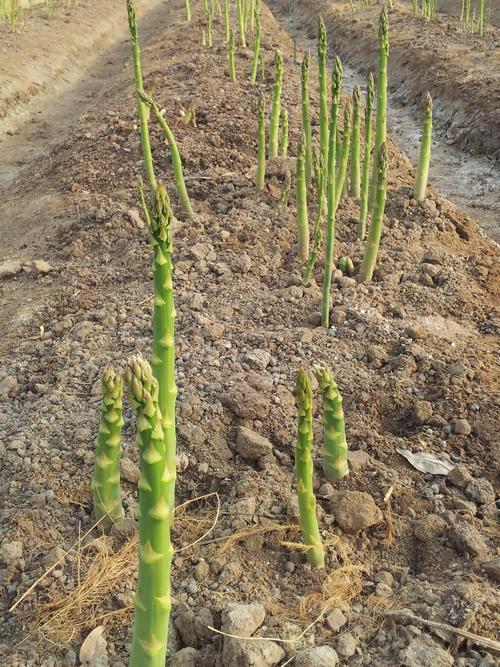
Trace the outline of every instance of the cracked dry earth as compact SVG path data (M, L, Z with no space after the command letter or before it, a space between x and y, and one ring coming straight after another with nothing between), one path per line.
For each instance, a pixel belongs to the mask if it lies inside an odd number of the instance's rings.
M173 0L156 11L142 46L146 86L158 100L177 136L196 217L184 221L176 205L175 266L178 404L178 506L176 523L170 665L180 667L320 666L494 667L498 656L482 642L386 614L400 609L491 639L497 639L499 561L497 511L498 439L497 358L498 249L471 219L433 189L421 207L410 198L414 172L405 156L391 143L388 204L378 268L369 286L335 274L330 330L319 327L321 260L309 288L301 287L301 267L295 255L295 203L278 207L287 171L295 172L292 158L271 163L264 193L255 194L257 93L273 89L273 49L279 45L286 57L283 103L290 113L290 156L295 155L300 125L300 81L290 41L263 2L265 80L250 85L251 50L237 50L238 82L230 84L220 18L213 49L199 46L200 8L194 4L192 25L185 24L182 1ZM91 531L93 521L89 490L99 409L100 373L109 364L120 367L137 351L148 357L151 344L151 249L138 208L136 181L142 170L130 61L126 60L99 100L50 146L49 159L28 163L8 190L8 211L16 211L16 226L2 247L2 259L18 261L23 269L1 280L2 329L0 383L1 600L0 651L6 667L75 666L83 639L101 624L107 644L102 663L117 667L127 664L135 573L138 464L132 411L126 406L122 470L125 519L105 538ZM328 551L325 571L312 571L300 551L293 469L295 429L294 384L297 370L320 360L331 366L343 394L350 454L350 476L334 487L321 478L321 406L316 393L316 487L320 525ZM363 252L355 237L357 203L347 196L339 206L336 257L347 253L358 267ZM399 452L430 453L452 468L447 476L418 472ZM170 193L175 190L162 134L153 123L153 151ZM181 110L196 106L198 127L180 122ZM220 635L209 627L255 638L245 641ZM10 613L13 604L51 567L50 571Z

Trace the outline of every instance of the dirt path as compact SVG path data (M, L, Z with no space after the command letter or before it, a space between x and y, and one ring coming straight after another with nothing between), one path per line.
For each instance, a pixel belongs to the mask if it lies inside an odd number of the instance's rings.
M319 324L323 260L319 259L311 284L304 289L296 253L295 202L279 205L288 169L292 174L300 126L300 83L289 39L263 3L263 53L267 78L250 84L251 50L237 49L237 83L229 82L222 22L216 19L214 48L200 46L201 11L194 6L192 25L184 23L184 0L171 0L142 35L146 87L153 91L176 135L196 216L178 224L174 238L179 470L176 494L178 504L217 492L221 507L214 530L196 546L217 515L215 496L196 502L175 515L171 652L190 646L193 660L204 667L259 664L252 647L272 653L275 665L292 664L296 652L314 645L334 647L347 667L399 667L424 649L449 666L451 653L458 666L483 667L495 664L492 654L445 634L385 620L383 609L398 607L493 638L499 601L493 570L484 565L498 555L495 492L498 468L497 359L498 250L471 219L431 187L424 206L412 204L413 169L395 145L390 143L389 195L379 261L374 281L367 286L337 272L332 290L332 326L327 332ZM0 650L2 667L74 666L84 636L104 623L110 665L127 664L135 573L138 462L134 418L126 403L123 439L123 499L127 521L110 536L78 538L93 526L89 489L99 408L100 374L107 365L121 368L132 354L149 356L151 344L151 247L138 213L137 180L142 168L130 63L126 59L111 86L48 150L48 159L27 166L9 190L23 247L14 239L10 258L43 251L54 267L46 274L31 267L1 281L2 342L0 432ZM315 484L320 524L327 548L327 568L317 573L306 564L299 542L293 464L296 418L293 392L297 370L318 361L332 365L343 395L351 457L349 477L334 486L325 483L321 471L322 408L319 394L315 393ZM290 158L270 165L265 192L255 193L258 93L272 94L274 49L279 45L285 56L283 103L290 113ZM267 636L300 639L283 645L230 642L206 627L221 627L223 614L231 602L264 604L266 617L260 631ZM359 268L362 250L355 233L358 203L347 196L339 205L335 259L347 253ZM418 472L398 451L424 452L460 468L450 477ZM152 149L178 215L174 184L162 132L152 124ZM180 113L195 104L197 128L180 122ZM53 564L54 568L11 613L9 608ZM333 619L313 623L326 606ZM312 84L311 107L317 111L317 90Z

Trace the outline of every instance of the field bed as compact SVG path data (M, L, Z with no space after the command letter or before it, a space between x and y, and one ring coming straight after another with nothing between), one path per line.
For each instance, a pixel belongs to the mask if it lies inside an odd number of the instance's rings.
M391 89L403 104L420 105L426 91L430 92L434 101L434 115L438 130L452 142L467 150L500 158L500 111L498 103L500 96L500 45L498 28L492 28L485 40L464 32L459 21L442 15L431 21L414 16L410 7L397 3L389 14L391 41L391 53L389 61L389 80ZM298 20L309 27L311 36L315 34L317 18L320 13L325 19L332 50L362 72L375 66L377 49L377 22L381 4L373 3L368 7L360 6L354 15L348 2L319 0L294 0L293 7ZM288 13L288 0L271 0L269 5Z
M191 665L233 667L248 664L251 641L243 644L241 661L220 658L225 640L206 626L221 627L221 615L231 602L262 603L268 613L260 632L267 637L297 639L284 644L264 643L262 650L280 658L254 665L284 664L309 645L355 646L354 652L341 658L341 665L396 667L405 663L416 637L448 666L493 667L495 658L482 644L468 644L458 636L386 619L386 610L406 608L421 616L494 639L499 598L494 571L482 567L498 554L493 484L498 480L497 360L498 247L481 233L476 222L431 188L423 206L411 199L414 171L396 147L390 143L389 195L376 279L366 286L340 276L333 287L332 329L319 327L323 261L319 262L310 288L301 287L301 267L295 255L295 204L278 207L287 168L294 172L294 159L277 161L262 195L255 192L258 92L272 93L274 48L280 46L285 56L283 103L290 113L290 155L295 156L300 126L300 72L293 64L291 40L263 5L263 47L267 75L254 86L250 83L251 50L237 49L237 83L229 82L223 24L216 19L214 48L200 46L201 12L193 1L193 23L184 22L183 0L169 1L143 43L146 90L153 91L176 135L196 216L183 221L176 200L175 269L178 405L178 505L206 495L215 494L179 510L174 535L172 652L191 645L196 653ZM0 259L19 259L25 270L0 281L2 379L9 378L0 401L0 491L2 502L0 549L0 654L5 667L73 666L84 636L103 623L111 666L126 664L130 644L137 505L135 423L127 406L124 431L124 502L127 520L111 537L85 535L92 525L90 484L99 411L100 373L107 364L121 366L137 351L148 357L151 344L151 248L138 211L137 178L142 172L131 63L127 60L95 104L51 147L48 160L29 164L8 191L7 235L0 243ZM333 491L316 469L320 522L329 548L325 572L311 571L299 547L292 461L296 427L293 391L297 370L318 360L331 365L343 394L351 456L351 475ZM355 237L357 203L346 197L339 207L337 255L348 254L358 266L363 252ZM464 465L474 480L456 472L451 480L416 471L397 451L429 452L440 459ZM368 530L351 530L342 522L341 500L361 522L366 509L352 498L369 505L380 521ZM152 146L170 193L175 189L161 133L155 127ZM314 622L325 605L346 615L342 641L325 619ZM181 110L196 108L197 128L180 122ZM8 609L53 565L52 571L10 613ZM47 259L53 270L40 270L27 259ZM252 446L242 447L242 427L250 428ZM368 496L337 496L336 492L364 492ZM319 408L314 415L320 441Z

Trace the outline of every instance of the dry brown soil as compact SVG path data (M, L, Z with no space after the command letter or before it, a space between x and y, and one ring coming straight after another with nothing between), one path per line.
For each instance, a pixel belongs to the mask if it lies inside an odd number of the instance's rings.
M197 652L195 665L219 666L223 639L205 626L221 627L221 614L230 602L263 602L267 613L262 635L299 640L285 644L282 664L310 645L345 646L318 612L342 608L356 651L340 665L390 667L408 664L408 647L421 633L457 667L493 667L496 658L482 644L384 617L385 609L402 609L493 639L498 631L498 580L485 563L499 555L494 485L498 478L498 247L480 232L477 223L431 187L424 206L411 199L414 170L391 143L388 204L377 273L369 286L337 276L333 289L332 329L319 327L322 259L308 288L301 287L301 267L295 254L295 204L278 207L287 168L294 170L293 159L274 163L263 194L255 194L257 94L273 90L273 49L279 45L285 55L284 105L290 112L290 156L295 155L300 125L300 88L290 40L263 5L265 80L250 85L251 50L237 50L238 82L230 84L221 20L215 22L216 39L212 50L199 45L200 9L193 1L193 22L185 24L182 0L157 4L141 21L146 88L156 96L177 136L196 217L183 221L175 199L171 168L161 131L153 124L153 151L179 217L175 239L179 472L177 490L178 504L215 492L221 505L215 528L195 546L216 517L216 495L179 510L175 530L172 652L190 644ZM97 625L104 624L110 665L119 667L127 662L135 578L134 522L137 515L135 422L129 407L125 409L123 491L127 532L102 538L88 531L93 522L89 490L99 409L99 377L105 365L123 366L133 353L149 354L151 343L151 249L138 209L136 181L142 170L131 69L123 27L119 42L100 54L93 66L99 71L113 61L100 93L88 103L75 96L72 120L17 171L17 178L2 192L0 260L20 260L24 270L0 281L2 380L9 378L10 393L0 400L0 578L0 650L5 667L73 666L83 638ZM352 474L333 489L323 482L320 462L321 404L316 394L315 455L320 524L328 550L325 571L312 571L299 548L293 470L295 427L294 385L297 369L319 360L331 366L343 395ZM339 207L335 256L350 254L357 268L363 252L355 233L358 204L347 196ZM369 493L382 513L373 527L352 533L342 519L341 502L352 502L346 491ZM418 473L396 450L424 452L466 467L472 478ZM265 456L243 456L236 435L242 425L266 438ZM20 124L19 135L3 137L2 149L8 159L29 128ZM181 110L196 107L197 128L180 121ZM30 262L38 258L49 262L54 270L41 274ZM100 21L96 4L86 3L88 20ZM11 613L8 609L37 581L36 586ZM318 109L315 85L311 107ZM76 13L71 27L78 32Z

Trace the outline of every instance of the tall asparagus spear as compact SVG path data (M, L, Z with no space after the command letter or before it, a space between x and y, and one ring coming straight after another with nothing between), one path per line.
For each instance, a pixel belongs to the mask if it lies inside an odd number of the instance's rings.
M384 5L380 15L379 24L379 55L377 79L376 131L375 132L375 141L374 154L378 155L381 146L386 140L387 129L386 124L387 96L388 81L387 76L387 69L389 50L388 22L387 7ZM377 186L376 177L378 172L374 171L370 188L370 210L373 208Z
M374 83L371 71L368 76L365 110L365 131L364 158L362 180L361 188L360 211L357 231L358 239L363 240L365 236L366 223L368 208L369 180L370 175L371 153L371 146L372 128L371 119L373 107L374 95Z
M288 116L288 111L285 109L281 109L281 134L279 146L279 155L285 158L287 157L288 149L289 119Z
M230 28L230 17L229 4L229 0L224 0L224 17L225 33L226 43L229 44L231 26Z
M324 193L325 167L322 161L321 153L315 153L315 169L317 172L316 180L317 184L317 208L315 222L312 234L312 246L302 281L303 286L308 286L312 272L319 253L323 236L323 232L321 224L323 216L325 198Z
M270 120L269 135L269 157L276 157L278 154L278 147L279 125L281 109L282 80L283 78L283 58L280 50L275 50L275 79Z
M313 439L312 410L313 401L310 380L305 371L301 369L298 375L296 387L296 398L298 418L298 427L295 458L295 467L301 531L304 544L309 547L306 553L307 560L316 567L324 567L324 553L316 513L316 500L313 490L313 465L311 453Z
M355 86L352 97L353 106L352 123L351 159L350 190L351 196L359 199L361 194L360 183L360 90L358 86Z
M332 102L330 120L328 153L327 172L327 230L325 252L325 267L323 283L321 323L325 328L329 328L330 293L333 268L333 259L335 235L335 215L336 185L335 162L338 112L343 69L340 59L336 56L332 77Z
M246 49L246 32L245 9L246 9L245 0L237 0L238 23L239 27L240 41L242 47Z
M388 158L386 143L381 146L377 157L375 166L377 181L377 189L371 224L369 229L364 256L362 262L359 274L359 282L366 282L371 280L376 263L383 222L386 196L386 177Z
M139 494L139 563L138 584L134 602L135 618L132 646L129 667L164 667L166 658L168 629L171 605L170 588L170 572L173 550L170 539L170 528L173 516L173 500L175 480L175 456L173 467L165 450L171 445L162 427L163 416L160 410L158 381L153 377L149 364L145 360L137 359L132 361L127 373L127 383L132 404L136 412L141 473L138 484Z
M97 520L100 520L100 526L105 530L109 529L116 520L124 516L121 500L120 478L121 431L124 423L122 415L123 381L122 376L107 368L102 377L102 400L100 426L96 441L94 471L92 485L94 513Z
M228 46L229 60L229 75L232 82L236 81L235 54L235 34L232 28L230 30L230 34Z
M432 97L428 91L425 98L425 111L423 127L423 131L420 150L413 196L416 201L423 201L425 198L429 169L431 152L432 136Z
M189 22L191 21L191 15L190 0L185 0L185 7L186 17L186 21Z
M254 84L256 82L259 60L260 55L261 39L261 28L260 13L256 5L255 12L255 36L253 57L252 64L251 80Z
M185 215L191 217L193 213L189 196L186 188L182 166L182 162L175 138L170 128L157 105L151 97L142 91L138 91L140 98L148 108L152 110L166 137L169 147L171 155L175 183L181 206Z
M312 136L309 99L308 83L309 79L309 68L310 56L307 52L304 56L301 67L301 89L302 111L302 126L305 139L305 161L306 183L307 187L309 187L312 171Z
M326 477L331 481L339 480L348 474L347 447L344 418L341 395L330 371L326 366L317 365L313 367L313 372L317 380L323 396L324 416L324 437L323 460L323 469Z
M307 192L305 170L305 143L303 137L299 143L296 161L296 194L298 253L298 257L302 260L307 260L309 253L309 232L308 221L307 198Z
M318 18L318 55L319 77L319 111L320 133L320 149L325 166L328 159L328 112L327 89L327 55L328 49L325 25L322 17Z
M264 94L262 94L259 101L258 118L258 150L256 184L257 191L261 191L263 189L265 181L266 161L266 142L265 119L265 99Z
M335 183L335 210L337 210L344 189L344 185L346 181L347 170L349 159L349 153L351 138L351 112L349 104L347 104L344 110L344 134L339 159L339 166Z

